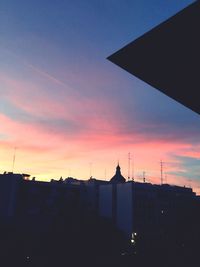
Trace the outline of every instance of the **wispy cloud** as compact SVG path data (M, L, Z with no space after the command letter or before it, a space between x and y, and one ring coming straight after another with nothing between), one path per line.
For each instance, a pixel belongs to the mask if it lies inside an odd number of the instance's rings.
M42 70L37 67L33 66L33 65L28 63L24 63L24 64L35 72L49 80L58 85L66 87L68 86L63 82L46 72Z

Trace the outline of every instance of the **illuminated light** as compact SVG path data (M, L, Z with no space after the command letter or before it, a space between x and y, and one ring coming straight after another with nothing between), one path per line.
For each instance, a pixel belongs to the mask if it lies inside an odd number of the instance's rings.
M161 211L162 215L164 212L162 209Z
M133 240L136 235L137 237L137 233L135 232L134 231L131 235L131 236Z
M134 245L135 241L134 239L133 239L131 239L131 243L133 243Z

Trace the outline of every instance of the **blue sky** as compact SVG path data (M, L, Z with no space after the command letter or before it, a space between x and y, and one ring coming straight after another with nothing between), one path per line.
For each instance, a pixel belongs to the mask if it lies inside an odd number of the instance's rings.
M176 13L194 1L125 0L89 1L6 1L2 0L0 6L0 107L0 117L1 123L0 132L1 158L3 158L1 169L10 169L13 147L18 146L18 161L16 161L16 171L27 171L41 179L48 179L62 175L67 176L69 172L80 178L88 178L89 163L93 161L94 175L98 178L103 178L106 167L108 178L112 176L118 158L126 175L127 170L127 153L132 152L137 162L136 174L139 178L141 172L145 170L153 182L159 182L159 161L161 157L167 162L165 171L171 183L184 184L187 180L185 176L190 175L194 180L194 187L198 190L199 137L200 123L199 116L113 64L106 59L111 54ZM189 163L194 162L194 169Z

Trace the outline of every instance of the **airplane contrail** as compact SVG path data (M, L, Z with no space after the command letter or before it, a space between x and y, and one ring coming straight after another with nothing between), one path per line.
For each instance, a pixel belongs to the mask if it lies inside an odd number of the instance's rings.
M61 86L68 87L70 87L67 84L61 81L55 77L45 71L44 71L33 65L29 63L25 60L19 56L14 53L14 52L7 48L5 48L1 46L2 51L3 50L18 60L20 60L21 63L25 66L31 69L39 74L44 77Z

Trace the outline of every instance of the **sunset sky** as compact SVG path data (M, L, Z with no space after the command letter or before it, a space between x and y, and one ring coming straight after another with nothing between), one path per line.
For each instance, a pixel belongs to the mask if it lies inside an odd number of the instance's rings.
M110 55L179 11L194 1L184 0L83 0L53 0L29 0L1 0L0 7L0 172L12 170L13 151L16 146L16 157L14 172L28 173L40 180L71 176L87 180L91 174L98 179L110 179L114 174L118 159L122 170L122 174L127 178L128 162L128 151L134 159L134 173L136 181L141 181L144 170L148 182L160 183L160 159L164 161L164 181L171 184L192 186L196 192L200 193L200 116L191 111L118 67L106 59Z

